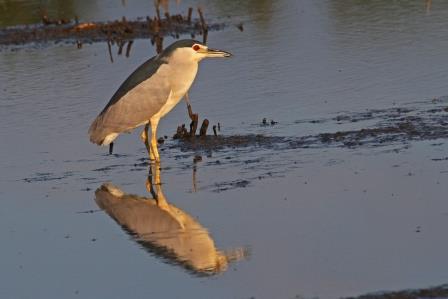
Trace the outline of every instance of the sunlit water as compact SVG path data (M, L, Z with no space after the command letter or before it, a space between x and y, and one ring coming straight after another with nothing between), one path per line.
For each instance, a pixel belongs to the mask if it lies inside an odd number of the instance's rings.
M3 50L0 54L0 168L0 233L2 237L0 261L0 298L176 298L293 298L297 296L331 298L387 289L419 288L448 282L446 271L448 208L446 201L448 170L446 140L415 142L378 148L343 149L323 148L277 151L272 149L254 148L201 153L204 161L197 163L196 183L193 187L193 154L162 150L164 192L170 202L193 217L204 227L219 249L246 248L247 256L231 263L225 272L211 277L198 277L156 253L145 250L106 213L100 211L95 201L95 190L108 180L128 193L149 197L145 185L147 166L141 164L146 152L136 133L117 139L114 156L88 142L87 131L89 124L132 70L155 52L147 40L135 41L130 58L119 56L110 64L106 43L86 45L79 51L74 45L59 45L40 48L26 47L17 51ZM190 94L194 110L214 124L222 123L221 135L259 133L278 136L298 136L339 130L332 125L300 121L334 117L341 112L361 112L367 109L396 107L448 95L446 54L448 50L445 27L448 16L448 3L434 0L430 13L426 11L423 1L371 1L363 4L358 1L253 1L247 2L210 0L201 2L209 19L229 22L228 29L209 34L209 46L233 52L232 60L204 61ZM61 7L63 17L77 16L86 21L140 16L154 13L152 1L130 1L124 6L118 1L72 2ZM181 103L160 123L160 135L172 136L178 124L188 122L185 104ZM38 22L37 1L19 1L32 12L16 18L22 23ZM184 12L198 2L183 0L179 6L171 5L171 10ZM258 125L264 117L280 122L275 127ZM4 16L11 15L11 8L0 2ZM240 32L234 25L244 22L244 31ZM49 13L60 10L50 5ZM4 21L1 25L12 25L14 21Z

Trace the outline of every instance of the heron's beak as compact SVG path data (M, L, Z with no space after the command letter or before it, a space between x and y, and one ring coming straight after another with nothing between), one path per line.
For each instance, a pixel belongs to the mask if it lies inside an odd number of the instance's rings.
M204 50L204 55L205 53L207 57L231 57L232 55L231 53L220 50L213 49L207 48L208 49Z

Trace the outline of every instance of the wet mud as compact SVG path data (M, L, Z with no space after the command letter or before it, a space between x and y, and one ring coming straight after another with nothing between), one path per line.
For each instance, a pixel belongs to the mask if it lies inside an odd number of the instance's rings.
M356 124L359 128L348 130L338 130L334 132L324 132L312 135L300 136L268 136L264 134L254 134L227 136L198 136L179 139L179 142L171 144L168 148L178 148L182 151L214 151L226 148L257 147L276 149L297 149L334 147L347 148L370 147L379 147L394 144L405 144L411 141L443 139L448 137L448 98L442 98L418 103L404 107L394 107L386 109L367 110L366 112L350 113L341 113L334 117L326 119L299 120L294 124L325 124L335 127ZM264 118L259 125L264 127L269 126ZM278 122L271 121L271 127ZM366 123L374 123L370 126L366 126Z
M356 297L348 297L344 299L409 299L432 298L448 298L448 284L438 286L429 288L413 290L407 290L391 292L378 292L373 294L369 294L363 295Z
M123 17L122 19L108 22L79 22L77 19L73 20L51 20L44 16L42 20L42 24L38 24L26 26L17 26L0 29L0 49L4 49L9 46L16 46L30 44L62 43L76 44L80 49L84 43L102 42L108 42L110 46L116 44L119 49L119 55L123 52L128 56L131 49L133 40L148 38L161 50L163 41L163 37L168 36L179 39L180 35L189 34L193 39L200 35L205 43L207 39L208 30L213 31L224 29L227 24L221 23L215 23L207 24L201 10L198 9L198 18L192 18L192 8L190 8L186 16L179 14L171 15L167 12L161 18L160 13L154 17L146 17L135 20L127 20Z

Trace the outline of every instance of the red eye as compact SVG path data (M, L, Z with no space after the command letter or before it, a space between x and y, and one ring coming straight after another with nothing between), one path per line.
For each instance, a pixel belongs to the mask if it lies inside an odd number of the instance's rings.
M197 51L201 48L200 47L199 45L195 45L191 48L193 48L193 50Z

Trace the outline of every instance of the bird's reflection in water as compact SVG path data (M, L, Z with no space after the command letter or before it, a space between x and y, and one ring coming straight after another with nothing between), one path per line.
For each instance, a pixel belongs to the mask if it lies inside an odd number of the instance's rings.
M182 210L167 202L162 190L159 164L152 164L146 187L153 197L145 197L125 193L115 185L107 183L98 188L95 193L95 200L99 207L118 223L132 238L150 252L170 263L179 265L196 275L211 275L223 272L227 269L229 262L240 260L247 256L247 248L238 248L226 251L221 251L217 249L213 240L206 229L194 218Z

